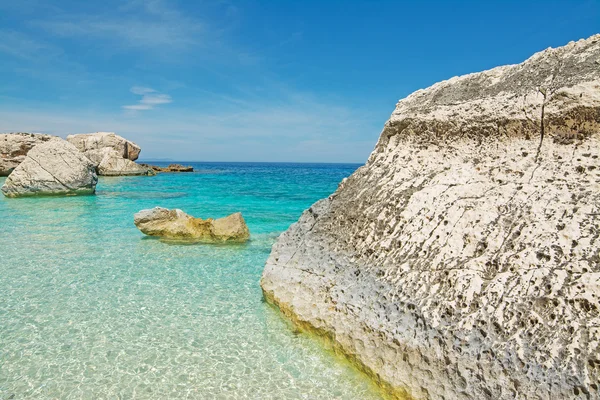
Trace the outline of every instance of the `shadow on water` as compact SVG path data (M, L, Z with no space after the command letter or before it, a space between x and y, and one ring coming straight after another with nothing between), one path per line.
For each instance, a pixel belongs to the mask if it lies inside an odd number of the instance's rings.
M108 191L100 190L96 192L97 196L111 197L115 197L131 199L164 199L181 198L189 196L187 193L181 192L168 193L164 192L124 192Z
M143 236L140 241L155 241L169 245L180 246L186 246L201 245L210 246L216 248L232 248L241 250L246 248L250 245L251 239L246 242L222 242L222 243L203 240L190 238L182 238L178 239L172 238L166 238L155 236Z

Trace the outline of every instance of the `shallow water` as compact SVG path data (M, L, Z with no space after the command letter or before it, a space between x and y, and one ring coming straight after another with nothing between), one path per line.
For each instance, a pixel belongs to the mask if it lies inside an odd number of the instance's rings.
M199 174L160 174L154 177L100 177L96 196L56 198L8 199L0 196L0 399L244 399L380 399L380 394L368 379L309 335L299 334L272 308L263 302L258 282L270 248L279 233L296 220L305 208L334 191L339 181L356 169L357 165L249 164L196 163ZM144 237L133 225L134 212L156 206L179 208L197 217L220 217L241 210L249 226L253 238L246 245L182 245Z

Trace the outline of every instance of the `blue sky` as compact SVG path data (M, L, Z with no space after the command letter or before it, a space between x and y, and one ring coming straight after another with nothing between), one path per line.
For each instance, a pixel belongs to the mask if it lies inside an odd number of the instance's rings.
M365 162L398 99L445 78L522 61L535 52L600 32L600 0L526 1L306 1L148 0L102 1L0 0L0 131L27 131L65 134L112 130L142 145L142 159L169 158L177 160L242 161Z

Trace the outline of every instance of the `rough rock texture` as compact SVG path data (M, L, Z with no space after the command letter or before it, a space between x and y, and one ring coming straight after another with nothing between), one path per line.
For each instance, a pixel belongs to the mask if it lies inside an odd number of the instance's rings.
M0 134L0 176L7 176L22 162L29 151L38 144L46 142L56 136L54 136L44 134L22 133L7 133L5 134Z
M29 151L23 162L15 168L6 180L1 190L6 197L13 197L43 195L61 195L94 194L97 178L94 166L79 150L69 143L59 138L55 138L44 143L39 144Z
M178 164L170 164L166 167L161 167L153 165L147 164L139 164L151 169L156 172L193 172L194 170L192 166L185 166Z
M218 219L205 219L195 218L185 213L179 209L170 210L165 208L156 207L154 208L140 211L134 215L134 223L144 234L176 239L192 239L210 242L243 242L249 239L249 230L240 212Z
M138 145L112 132L95 132L97 133L85 134L76 134L67 136L67 141L74 145L82 152L86 152L90 150L95 150L108 147L113 149L119 153L124 158L134 161L137 159L141 150Z
M405 393L416 399L600 399L600 75L600 35L559 48L539 52L524 63L451 79L412 94L397 105L366 165L343 182L332 196L313 205L275 244L260 281L266 298L295 321L331 338L339 349L400 397Z
M116 151L112 148L106 146L105 148L87 151L83 154L93 162L97 169L98 175L105 176L147 175L154 175L155 173L152 169L124 158Z

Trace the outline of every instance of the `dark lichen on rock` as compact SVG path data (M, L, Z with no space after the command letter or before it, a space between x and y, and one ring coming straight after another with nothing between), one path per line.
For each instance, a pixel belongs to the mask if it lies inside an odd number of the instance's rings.
M387 386L404 390L416 399L478 399L482 398L513 399L597 398L600 373L587 362L597 359L600 349L600 183L597 172L600 138L600 35L538 53L523 63L446 80L400 100L368 161L343 183L332 196L317 203L277 240L260 281L266 297L295 321L327 334L337 346Z

